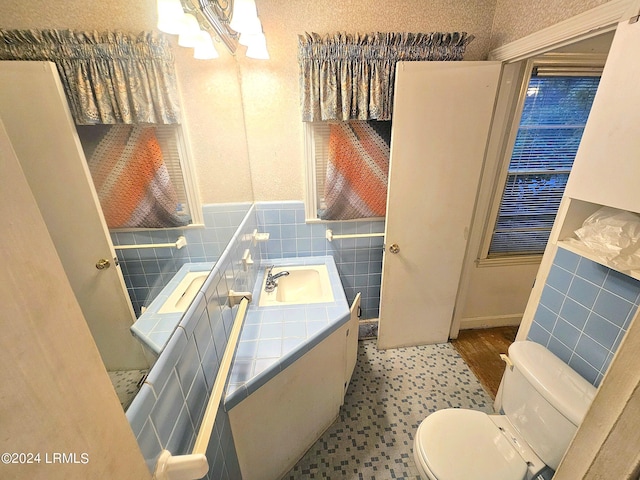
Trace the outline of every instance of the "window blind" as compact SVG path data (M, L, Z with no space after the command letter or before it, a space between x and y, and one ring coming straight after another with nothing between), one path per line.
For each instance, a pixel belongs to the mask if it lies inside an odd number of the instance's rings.
M507 177L488 253L489 257L511 255L543 253L571 170L599 81L599 77L589 76L560 75L556 70L550 77L535 73L529 83L519 126L508 169Z
M155 135L162 151L163 161L166 167L177 196L176 214L188 216L193 222L193 215L190 208L184 169L182 164L185 153L184 152L181 128L180 124L153 124ZM78 135L87 158L91 157L96 147L102 138L110 129L112 125L76 125Z
M180 125L156 124L155 129L156 137L163 153L164 161L176 193L178 200L176 214L191 216L185 183L183 169L181 162Z
M316 180L316 211L325 209L326 205L324 200L325 192L325 186L329 149L329 137L330 131L329 122L312 122L313 142L314 151L313 151Z

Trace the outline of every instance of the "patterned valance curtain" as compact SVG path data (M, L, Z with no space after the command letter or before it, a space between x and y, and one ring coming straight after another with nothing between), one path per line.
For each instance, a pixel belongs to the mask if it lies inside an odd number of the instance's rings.
M166 37L153 33L129 34L115 31L103 32L88 32L65 30L0 30L0 60L50 61L56 64L75 122L80 125L105 124L135 124L146 123L171 124L180 122L180 113L173 56Z
M378 33L352 34L340 33L324 36L314 33L299 35L298 57L299 61L302 115L302 121L390 120L393 106L393 93L396 61L462 60L465 49L474 37L465 33Z

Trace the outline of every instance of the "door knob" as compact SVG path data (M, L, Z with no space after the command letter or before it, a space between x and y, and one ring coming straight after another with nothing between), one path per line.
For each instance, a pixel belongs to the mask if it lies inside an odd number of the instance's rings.
M398 245L396 244L392 244L391 246L390 244L389 251L394 254L395 254L399 253L400 249Z
M109 268L111 263L110 262L108 259L100 259L95 265L97 269L101 270Z

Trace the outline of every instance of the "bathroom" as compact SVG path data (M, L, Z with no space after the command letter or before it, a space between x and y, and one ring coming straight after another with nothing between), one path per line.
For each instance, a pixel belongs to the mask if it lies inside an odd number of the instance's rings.
M283 222L279 229L297 225L305 193L303 150L303 125L300 121L297 52L297 35L309 31L467 31L476 36L465 52L465 60L485 60L490 51L593 8L603 2L586 2L578 6L570 2L547 2L524 6L499 1L467 2L460 4L408 2L382 10L371 2L299 2L295 5L257 0L257 4L269 47L270 60L260 62L247 58L241 53L233 57L220 45L218 60L195 61L188 50L173 46L192 158L195 164L200 200L203 205L255 203L257 215L256 226L264 227L275 214L266 212L276 207L278 219L294 218ZM92 457L90 462L105 462L104 471L117 472L115 464L128 466L117 478L147 478L148 472L126 418L104 398L95 398L107 387L99 373L100 366L87 363L80 369L72 358L60 355L67 360L62 364L50 359L43 365L35 356L21 364L22 372L44 382L44 377L56 375L58 386L43 384L44 389L69 385L73 403L46 406L58 420L46 429L58 429L65 440L47 441L35 433L44 428L35 422L28 428L14 429L5 449L13 451L82 451L82 443L74 443L90 418L97 431L109 427L114 433L102 440L101 454ZM0 28L61 28L138 31L155 29L155 1L110 3L78 2L35 3L7 2L2 6ZM461 328L484 326L491 317L503 323L516 323L523 315L539 265L514 266L512 276L496 276L493 269L477 269L477 289L466 292L468 312L457 308ZM46 333L48 340L75 345L85 339L69 325ZM376 317L375 297L379 272L372 270L372 278L359 278L358 288L366 286L371 318ZM11 365L25 354L15 344L9 343L2 349L9 358L2 364ZM323 238L325 229L310 224L306 239ZM316 243L317 255L324 255L338 243ZM365 247L375 251L382 243L372 238ZM362 226L368 234L381 229L378 224ZM488 286L487 277L498 277L499 286ZM52 470L43 469L40 475L50 479ZM63 477L83 476L78 469ZM81 377L86 388L77 389L77 379ZM628 337L624 346L631 348L633 340ZM280 249L294 248L280 241ZM524 279L517 286L512 277ZM613 446L603 443L603 452ZM611 7L625 2L608 2ZM60 368L70 373L60 376Z

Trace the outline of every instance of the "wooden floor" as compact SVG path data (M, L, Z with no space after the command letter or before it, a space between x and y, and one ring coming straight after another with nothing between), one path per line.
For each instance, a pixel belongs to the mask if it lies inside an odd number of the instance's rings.
M518 327L499 327L495 328L467 330L461 330L457 339L450 342L460 354L489 394L495 399L505 367L504 363L500 358L500 353L507 353L509 345L514 341Z

